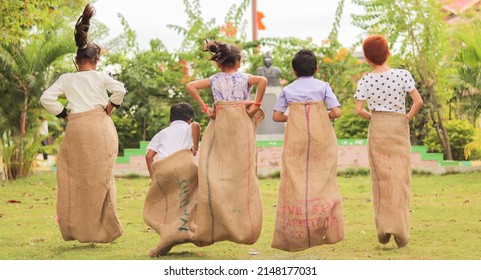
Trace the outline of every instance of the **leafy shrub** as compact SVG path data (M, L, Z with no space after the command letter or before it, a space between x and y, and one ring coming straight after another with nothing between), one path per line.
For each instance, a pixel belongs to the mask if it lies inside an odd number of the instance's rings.
M412 175L423 176L429 176L433 175L433 173L429 171L416 169L412 169Z
M344 113L340 118L335 120L334 125L335 132L338 139L366 139L369 125L369 121L357 115L353 112Z
M480 159L481 157L481 140L477 140L469 143L465 146L464 154L466 159Z
M355 176L367 176L371 173L370 172L369 168L349 168L342 170L338 170L337 175L338 176L347 178Z
M18 178L25 178L32 174L33 170L33 164L37 155L41 148L41 142L42 138L37 136L35 130L29 130L26 135L22 138L7 131L0 135L0 152L2 152L6 177L10 180L14 180Z
M465 160L464 153L464 147L470 142L474 141L475 131L475 127L468 122L464 120L453 120L445 122L445 127L449 138L452 155L454 160ZM428 134L424 140L424 144L427 148L428 152L435 152L442 153L443 151L436 132L434 128L431 128ZM480 159L481 157L479 153L473 153L470 158L472 160Z

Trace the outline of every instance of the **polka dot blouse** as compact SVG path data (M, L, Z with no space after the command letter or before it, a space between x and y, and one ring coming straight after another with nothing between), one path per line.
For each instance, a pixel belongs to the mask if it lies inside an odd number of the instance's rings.
M358 81L357 88L354 98L358 100L367 100L368 108L373 111L383 111L396 112L405 114L405 104L406 94L414 90L415 88L415 82L410 72L402 69L391 69L382 73L367 73Z

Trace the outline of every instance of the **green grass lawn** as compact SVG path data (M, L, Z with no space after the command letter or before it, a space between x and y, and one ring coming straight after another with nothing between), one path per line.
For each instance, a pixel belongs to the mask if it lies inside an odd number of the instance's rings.
M338 177L344 205L345 225L345 239L339 243L315 247L301 252L291 253L274 249L270 247L274 225L279 179L262 179L261 184L263 199L263 228L259 241L253 245L240 245L230 242L222 242L206 247L199 248L191 244L185 244L174 247L169 255L159 259L185 260L197 260L215 259L234 260L238 259L255 260L302 259L380 260L396 259L442 259L481 260L481 173L440 176L414 176L411 198L411 240L407 247L398 249L393 241L386 245L377 244L372 207L370 180L369 176ZM0 191L0 259L5 260L31 259L40 260L53 259L57 260L68 259L118 260L149 259L146 251L158 243L160 237L143 222L142 214L144 200L148 187L148 178L117 178L117 204L119 216L125 231L124 235L111 244L82 244L75 241L66 242L62 240L58 227L54 219L55 211L56 181L53 173L36 174L30 178L1 184Z

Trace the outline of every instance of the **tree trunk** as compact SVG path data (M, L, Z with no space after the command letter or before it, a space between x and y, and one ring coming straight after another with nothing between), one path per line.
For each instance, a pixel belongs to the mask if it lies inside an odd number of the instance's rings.
M452 155L451 149L450 148L450 144L447 132L443 124L439 111L436 110L431 112L432 120L433 120L435 129L439 139L444 151L444 156L446 160L453 160Z
M143 120L143 132L142 141L146 141L147 137L147 117L144 117Z
M25 165L24 158L24 138L26 134L26 124L28 104L29 97L25 92L24 102L22 105L21 110L19 127L18 144L19 145L15 148L19 150L12 154L16 155L18 151L18 155L11 159L12 166L16 166L16 172L15 170L11 173L12 179L15 179L24 177L29 174L24 174L25 169L24 166Z
M434 124L434 126L444 152L444 158L447 160L453 160L449 139L447 132L443 124L442 118L439 110L441 106L439 104L434 87L432 86L428 86L428 92L431 98L430 98L432 103L429 107L431 118Z

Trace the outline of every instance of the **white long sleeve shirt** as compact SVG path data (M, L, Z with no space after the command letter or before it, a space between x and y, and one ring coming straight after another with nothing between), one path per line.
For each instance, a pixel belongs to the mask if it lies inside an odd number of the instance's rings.
M40 98L41 105L51 113L58 116L64 111L64 106L58 100L59 96L65 95L68 101L67 108L73 113L78 113L88 111L100 107L106 108L109 101L115 105L120 105L123 101L126 91L124 84L111 77L108 73L91 70L64 74L60 76L58 80L47 89L45 90ZM112 93L109 99L107 91Z

